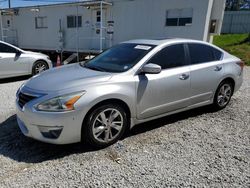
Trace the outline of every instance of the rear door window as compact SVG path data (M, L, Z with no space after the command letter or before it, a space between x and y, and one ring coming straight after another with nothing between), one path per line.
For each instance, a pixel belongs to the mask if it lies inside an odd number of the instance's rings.
M223 56L223 53L220 51L214 48L213 49L216 62L217 61L221 60Z
M184 46L183 44L177 44L175 45L169 46L163 49L151 58L148 63L151 63L159 65L163 68L161 69L166 69L178 67L186 65L185 51Z
M190 57L191 63L192 64L197 64L211 62L221 60L222 56L222 52L214 48L207 45L202 44L198 44L192 43L193 44L188 44Z

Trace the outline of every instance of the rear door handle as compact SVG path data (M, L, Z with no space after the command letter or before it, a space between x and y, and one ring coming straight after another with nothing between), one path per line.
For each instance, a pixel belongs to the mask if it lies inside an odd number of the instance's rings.
M190 76L187 74L183 74L178 78L181 80L187 80Z
M222 67L220 66L216 66L214 70L217 71L221 71L222 69Z

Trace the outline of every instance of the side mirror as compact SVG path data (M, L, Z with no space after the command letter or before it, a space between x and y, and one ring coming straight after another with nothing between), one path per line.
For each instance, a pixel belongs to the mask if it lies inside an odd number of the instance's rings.
M160 65L150 63L150 64L143 65L145 66L141 69L141 73L148 74L159 74L160 73L162 69L161 70L161 66L158 66Z
M23 53L21 51L17 50L16 51L16 56L18 57Z

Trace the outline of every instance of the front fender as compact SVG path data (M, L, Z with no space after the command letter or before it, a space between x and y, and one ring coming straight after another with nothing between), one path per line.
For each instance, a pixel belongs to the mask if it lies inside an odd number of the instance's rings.
M92 87L87 89L85 95L81 97L75 106L75 108L79 110L83 110L83 114L85 114L86 115L89 110L96 105L101 102L106 101L104 100L116 99L120 100L127 104L130 110L131 114L131 118L136 117L136 105L135 88L134 83L126 84L120 84L122 83L117 84L113 84L109 83L111 84L106 84Z

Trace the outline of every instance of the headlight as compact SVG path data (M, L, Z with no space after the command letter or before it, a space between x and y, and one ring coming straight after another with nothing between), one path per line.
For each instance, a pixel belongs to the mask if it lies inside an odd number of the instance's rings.
M41 103L36 106L36 110L40 111L57 112L61 112L74 110L74 105L81 97L81 96L85 94L85 92L77 92L79 93L75 93L61 96L53 98L47 101Z

